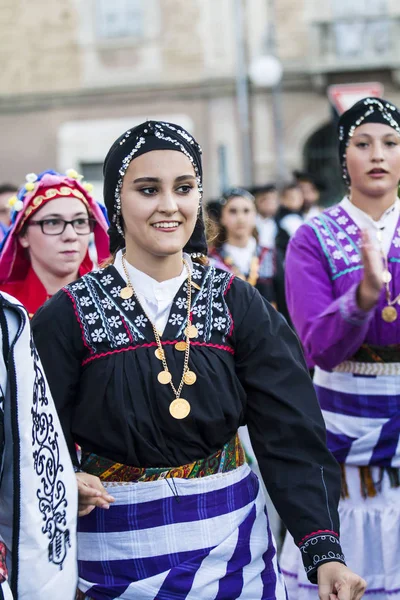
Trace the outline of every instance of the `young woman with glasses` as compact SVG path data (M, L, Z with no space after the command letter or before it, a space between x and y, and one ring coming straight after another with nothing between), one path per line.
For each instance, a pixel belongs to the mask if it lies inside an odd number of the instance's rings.
M30 318L44 302L60 289L91 270L93 266L88 250L90 235L93 231L98 260L104 260L108 255L107 223L99 206L91 196L89 184L79 182L80 176L71 169L66 176L52 171L47 171L37 176L34 173L27 175L27 181L11 201L12 206L11 227L3 243L0 259L0 290L8 293L17 299L27 308Z

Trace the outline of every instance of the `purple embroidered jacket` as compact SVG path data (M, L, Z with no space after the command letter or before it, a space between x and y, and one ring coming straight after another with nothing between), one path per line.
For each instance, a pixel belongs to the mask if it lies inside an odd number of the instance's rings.
M360 249L362 232L345 210L340 205L330 208L300 227L291 240L286 258L286 292L289 311L303 345L309 367L317 365L327 371L353 356L363 343L385 346L400 343L400 316L395 322L387 323L382 319L381 310L387 305L384 288L377 306L368 312L360 310L356 301L356 290L363 276L363 269ZM392 275L392 280L390 284L391 297L395 298L400 292L400 220L399 218L388 256L389 269ZM400 305L396 306L400 314Z

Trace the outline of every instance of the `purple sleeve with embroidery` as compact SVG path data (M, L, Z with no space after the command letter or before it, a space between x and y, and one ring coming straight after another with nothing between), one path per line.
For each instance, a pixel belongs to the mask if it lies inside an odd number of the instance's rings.
M302 342L309 367L317 365L326 370L330 370L353 355L364 341L373 315L373 311L366 313L358 307L356 297L358 281L351 285L344 294L337 297L330 273L327 259L323 253L321 246L312 227L307 224L302 226L291 240L286 257L286 292L288 308L295 327Z

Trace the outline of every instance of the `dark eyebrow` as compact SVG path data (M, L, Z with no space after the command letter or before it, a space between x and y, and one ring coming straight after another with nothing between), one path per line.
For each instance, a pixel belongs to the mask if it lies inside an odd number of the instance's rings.
M54 217L57 218L64 219L64 216L60 214L56 213L51 213L49 214L44 216L43 219L54 218ZM87 216L87 213L83 211L79 211L73 215L73 218L75 218L81 215L83 215Z
M385 138L393 136L399 137L399 133L398 132L394 130L393 132L389 132L383 135L382 137ZM367 133L358 133L353 136L354 137L366 137L371 139L373 136Z
M161 179L160 178L152 177L140 177L142 178L135 179L133 182L134 184L139 183L145 183L143 182L150 183L160 183ZM179 182L183 180L187 180L190 179L195 180L195 176L188 174L190 175L184 175L176 177L175 182Z
M174 180L177 182L190 179L193 180L197 179L192 175L183 175L178 177Z
M161 180L159 178L151 177L140 177L142 178L135 179L133 182L134 184L139 183L145 182L148 183L159 183Z

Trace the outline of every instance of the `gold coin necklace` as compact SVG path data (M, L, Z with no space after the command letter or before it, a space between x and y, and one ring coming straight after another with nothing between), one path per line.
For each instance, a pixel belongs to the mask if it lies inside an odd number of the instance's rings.
M382 274L382 278L385 285L386 297L387 306L384 307L381 312L382 319L387 323L391 323L396 321L398 317L398 312L394 305L396 304L400 304L400 293L393 299L391 298L390 287L389 285L392 280L392 276L389 270L388 258L387 257L383 250L381 242L382 240L382 232L378 230L377 234L377 238L380 244L380 251L382 258L384 269Z
M155 356L162 362L163 370L158 374L157 378L160 384L165 385L170 385L175 395L175 399L170 403L169 410L172 417L179 420L187 417L191 410L190 403L185 399L180 396L184 385L193 385L198 378L194 372L189 370L190 339L198 336L198 331L191 321L191 272L188 264L184 258L183 263L187 271L187 324L185 331L186 341L180 341L175 344L175 348L180 351L184 352L184 361L183 374L178 388L175 388L166 360L165 353L161 342L160 335L155 326L144 310L130 280L126 265L124 252L122 256L122 264L127 282L127 286L121 290L120 295L122 298L127 299L134 296L152 326L154 335L157 345L155 352Z

